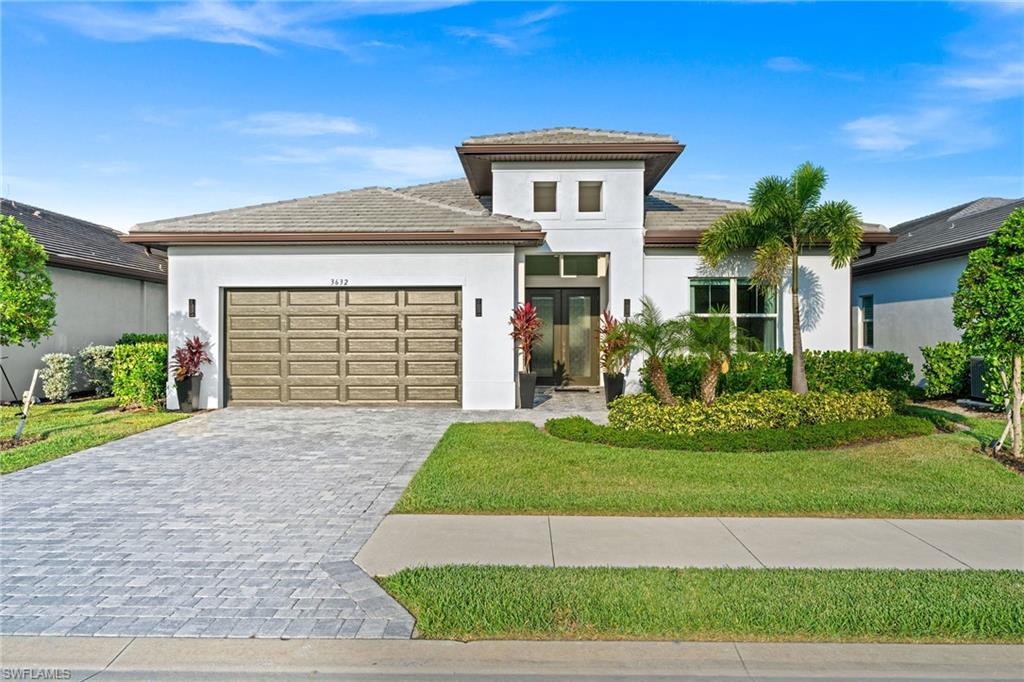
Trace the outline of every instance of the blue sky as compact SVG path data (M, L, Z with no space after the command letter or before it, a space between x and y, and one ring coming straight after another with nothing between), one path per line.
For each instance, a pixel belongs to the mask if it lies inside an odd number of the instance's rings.
M141 221L370 185L398 186L460 176L453 146L469 135L564 125L671 133L688 146L660 188L732 199L744 199L752 182L764 174L785 174L805 159L824 165L830 174L829 197L850 199L868 220L891 224L980 196L1024 196L1024 4L848 3L655 4L353 3L276 4L164 3L33 4L5 2L2 7L3 195L122 229Z

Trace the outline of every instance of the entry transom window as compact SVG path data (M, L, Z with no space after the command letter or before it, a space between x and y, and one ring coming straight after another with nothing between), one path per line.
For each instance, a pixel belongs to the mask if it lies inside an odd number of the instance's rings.
M533 183L533 211L537 213L552 213L557 211L557 182L551 181L539 181Z
M572 254L556 255L538 254L525 256L525 275L530 276L580 277L603 277L607 270L605 257L597 254Z
M603 203L602 199L603 189L603 183L600 181L580 181L578 187L578 209L580 213L600 213L603 209Z
M775 291L762 289L755 286L748 279L738 278L696 278L690 280L690 312L698 316L721 315L729 315L738 328L757 341L761 350L772 351L777 349L777 297Z
M860 297L861 323L861 346L867 348L873 347L874 343L873 295L865 295Z

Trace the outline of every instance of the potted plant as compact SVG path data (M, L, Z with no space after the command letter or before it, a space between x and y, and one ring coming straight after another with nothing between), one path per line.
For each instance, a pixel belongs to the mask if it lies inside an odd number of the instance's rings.
M536 307L528 302L516 306L509 321L512 328L511 336L518 345L523 355L523 370L518 373L519 403L521 408L533 409L537 377L536 373L532 372L532 351L534 344L542 338L540 331L543 322L538 316Z
M175 380L179 409L184 412L190 412L199 409L199 400L202 374L201 365L211 363L212 359L207 351L207 344L197 336L187 340L184 346L176 348L172 361L172 368Z
M609 311L605 310L602 314L600 322L599 341L600 359L603 375L606 404L624 394L625 379L624 372L630 360L630 342L627 326L623 324Z

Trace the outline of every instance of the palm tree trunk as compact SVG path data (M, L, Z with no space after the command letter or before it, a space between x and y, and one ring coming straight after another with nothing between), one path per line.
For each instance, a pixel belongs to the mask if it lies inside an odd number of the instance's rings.
M700 386L701 397L705 405L709 405L715 400L720 367L719 364L709 362L701 379Z
M793 338L791 384L792 392L799 394L808 393L808 388L805 371L802 342L798 279L799 266L798 261L798 255L795 245L791 261L792 332Z
M1022 399L1022 357L1019 353L1013 356L1012 365L1011 398L1012 404L1011 415L1013 439L1012 454L1019 459L1022 455L1022 425L1021 421Z
M662 404L672 406L676 405L675 397L672 395L664 369L663 365L658 357L652 356L647 359L647 368L654 390Z

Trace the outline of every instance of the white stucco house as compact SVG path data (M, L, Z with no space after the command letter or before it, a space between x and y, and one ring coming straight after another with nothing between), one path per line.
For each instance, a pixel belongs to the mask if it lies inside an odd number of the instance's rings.
M703 267L695 249L703 231L721 214L744 206L736 202L655 190L659 181L685 147L668 135L566 128L471 137L455 149L466 175L456 180L394 189L374 187L139 224L125 240L168 249L171 347L193 334L208 339L215 362L206 370L200 400L208 409L233 404L355 404L458 405L470 409L514 408L517 360L507 321L515 304L532 300L547 325L533 365L541 384L598 385L597 314L605 308L621 319L638 310L640 297L648 295L669 315L723 306L769 348L789 346L787 284L774 296L759 295L748 285L749 259L741 258L712 272ZM824 250L804 254L800 288L804 295L804 342L808 348L849 349L850 269L833 269ZM865 242L877 243L890 238L883 229L870 227Z
M889 231L898 238L892 243L873 246L853 264L852 319L855 348L903 352L913 363L920 383L923 358L919 348L943 341L959 341L962 333L953 325L952 298L971 251L984 246L988 238L1006 219L1012 211L1024 205L1024 199L982 198L896 225Z
M0 401L17 401L29 386L33 370L42 367L41 357L48 353L60 352L75 355L85 346L93 344L111 345L125 332L164 333L167 328L166 260L161 251L119 241L120 232L94 223L8 199L0 199L0 213L15 217L44 248L48 261L47 268L56 296L56 318L53 333L34 347L30 345L0 348L0 361L5 377L0 379ZM41 385L37 385L36 394L42 396ZM79 381L77 388L85 388Z

